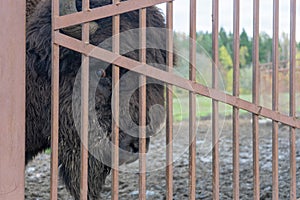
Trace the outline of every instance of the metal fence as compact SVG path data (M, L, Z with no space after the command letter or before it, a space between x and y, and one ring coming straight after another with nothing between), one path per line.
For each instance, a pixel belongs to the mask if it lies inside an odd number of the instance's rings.
M278 31L279 23L279 0L273 0L273 45L272 68L272 109L261 106L259 100L259 80L260 75L259 64L259 0L253 1L253 79L252 103L239 98L239 56L240 0L234 0L234 61L233 94L229 95L218 89L218 78L217 74L219 62L218 32L219 28L219 0L213 0L212 15L213 27L212 31L213 57L212 74L213 84L212 88L196 83L196 44L191 41L196 39L196 0L190 0L190 37L189 62L190 74L189 79L182 78L172 72L173 62L173 37L172 33L173 27L173 0L136 0L124 1L114 0L112 4L94 9L89 9L89 0L83 0L81 12L71 14L59 17L59 0L52 0L52 29L53 48L52 55L53 64L52 73L52 129L51 182L51 200L57 199L58 177L58 150L59 98L59 61L60 45L82 54L82 89L81 126L82 149L81 154L81 200L87 199L88 187L88 151L86 147L88 143L88 104L89 56L94 57L113 64L113 87L118 94L118 84L120 67L140 73L139 81L140 123L139 164L140 168L139 179L139 199L146 199L146 160L145 156L146 148L146 131L143 127L146 123L146 78L150 77L164 82L167 86L166 97L167 107L166 140L168 145L166 152L166 199L173 199L173 151L172 146L173 128L173 97L172 93L173 85L189 91L189 136L190 140L189 153L189 199L196 198L196 110L196 95L206 96L212 100L212 146L213 180L212 185L213 199L220 199L219 193L220 183L219 173L220 169L219 162L219 116L219 102L233 106L233 199L239 199L239 187L240 183L239 164L239 118L240 108L253 114L253 194L253 199L260 199L259 125L258 120L260 116L272 119L272 199L279 199L278 170L278 127L280 122L290 127L290 199L296 200L296 129L300 129L300 120L296 118L296 76L296 0L290 0L290 27L289 90L290 114L286 115L279 112L278 105L279 43ZM89 44L89 22L98 19L109 17L113 17L113 34L119 34L120 14L139 9L140 33L139 37L140 49L140 58L139 62L119 55L120 42L118 37L114 37L112 51L108 51ZM172 30L167 32L167 61L168 71L163 71L146 64L146 17L147 7L166 2L167 9L166 14L167 29ZM118 191L119 183L118 179L119 145L119 98L117 94L112 104L115 120L112 125L113 135L112 140L115 145L112 161L113 168L112 175L112 199L118 199ZM63 34L58 30L77 24L82 24L82 40L74 39ZM90 54L92 49L96 49L95 53ZM141 64L143 68L135 68Z
M190 41L189 60L190 75L188 79L181 78L170 71L163 71L146 64L146 34L145 30L146 24L146 8L161 3L167 3L167 28L173 30L173 2L169 0L154 0L124 1L114 0L113 4L89 10L89 0L83 0L82 12L59 17L59 0L53 0L53 36L52 113L52 159L51 198L56 200L57 192L57 167L59 105L58 96L58 86L59 46L63 46L82 53L83 63L82 80L82 102L86 102L82 106L82 126L81 133L83 137L81 171L81 199L87 199L87 151L85 147L87 143L88 125L87 115L88 107L87 103L88 95L88 61L90 56L109 62L116 56L120 56L113 63L113 86L117 86L119 78L119 69L123 68L134 71L140 74L139 82L141 86L139 99L140 105L139 111L141 127L145 126L146 109L145 105L146 89L145 85L147 76L167 83L167 119L166 136L168 144L172 143L172 126L173 122L172 107L172 86L176 86L189 91L189 136L190 140L189 153L189 199L195 199L196 191L196 144L195 140L196 132L196 94L212 98L213 156L213 199L219 199L219 168L219 151L218 136L219 132L218 121L218 107L220 102L233 106L233 199L239 199L239 176L239 118L240 108L253 114L253 188L254 199L260 199L259 140L259 129L258 118L262 116L272 120L272 182L273 199L279 199L278 170L278 124L282 123L290 126L290 199L296 199L296 129L300 127L300 122L295 115L296 103L295 89L296 81L295 73L296 67L296 42L295 38L296 26L296 0L290 0L290 54L289 65L290 75L289 79L290 87L290 115L285 115L278 112L278 88L279 50L279 0L273 0L273 44L272 67L272 109L260 106L259 99L259 23L259 0L254 0L253 25L253 80L252 103L239 98L239 56L240 0L234 0L234 28L233 91L232 95L226 94L218 89L218 80L217 72L219 63L218 46L219 14L219 0L214 0L212 9L213 35L213 64L212 69L213 87L209 88L196 82L195 74L196 58L196 44ZM120 14L139 9L140 15L140 63L119 55L119 38L114 38L112 53L100 48L89 44L89 29L88 22L94 20L112 16L113 20L113 34L119 34ZM146 150L145 129L140 128L140 153L139 164L140 168L139 179L139 199L146 199L146 163L145 154ZM166 199L173 199L173 184L172 145L168 145L166 156L167 167L166 172ZM119 156L117 148L119 139L118 135L119 99L118 94L113 103L113 109L116 119L113 123L113 142L116 146L113 152L113 166L118 166ZM59 32L59 29L80 23L84 23L82 31L82 41L73 39ZM190 0L190 35L191 41L196 39L196 0ZM167 64L170 70L173 66L173 57L172 53L173 43L172 30L168 33L167 48ZM118 199L118 169L113 167L112 178L112 199ZM97 53L89 56L90 49L97 49ZM142 64L143 70L134 67Z

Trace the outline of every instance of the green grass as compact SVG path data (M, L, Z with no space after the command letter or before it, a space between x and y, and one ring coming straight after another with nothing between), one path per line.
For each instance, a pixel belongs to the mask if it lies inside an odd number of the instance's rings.
M51 154L51 148L49 148L45 150L45 153L49 155Z
M187 94L185 95L181 94L176 96L178 97L173 99L173 112L174 120L177 121L187 120L189 117L189 99ZM196 117L198 118L203 117L207 117L211 116L212 110L212 100L209 98L204 97L197 95L196 100ZM232 106L227 105L222 103L219 103L219 113L222 115L226 116L230 116L232 112ZM240 95L240 98L245 99L243 100L251 101L251 95ZM240 113L241 114L247 113L247 111L241 110Z
M187 120L189 117L189 102L188 93L180 90L175 92L173 103L173 112L174 120L177 121ZM212 113L212 102L210 98L203 97L197 94L196 101L196 118L205 117L210 117ZM288 115L289 111L289 94L281 93L279 96L279 112ZM223 103L219 103L219 114L223 116L231 116L232 112L232 106ZM260 102L262 106L271 109L272 97L271 95L261 96ZM240 97L242 99L251 102L252 100L252 94L241 94ZM241 115L248 113L248 112L244 110L240 110ZM300 114L300 106L297 106L296 112Z

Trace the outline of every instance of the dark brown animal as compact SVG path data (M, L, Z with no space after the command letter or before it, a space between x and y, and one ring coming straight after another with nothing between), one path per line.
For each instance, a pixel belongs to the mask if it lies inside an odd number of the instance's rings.
M27 51L26 60L26 163L33 159L36 154L50 147L51 137L51 0L42 0L38 5L34 4L35 0L28 2L27 5L37 5L27 9L28 15L26 46ZM72 195L78 200L80 195L80 148L81 142L79 134L80 104L80 92L78 96L75 91L80 91L79 82L75 81L80 70L81 60L81 54L65 48L60 47L60 88L59 131L59 165L61 177ZM90 103L90 112L96 115L89 115L89 144L88 195L89 199L98 199L106 177L110 173L112 112L111 108L112 88L112 70L110 64L96 59L91 59L90 64L91 80L99 70L105 70L106 76L100 77L95 87L90 89ZM120 117L120 164L138 159L139 140L137 127L139 120L138 113L139 103L138 98L139 94L135 87L139 76L133 72L130 76L119 83L129 90L124 91L121 86ZM164 106L164 85L153 81L147 85L147 135L150 136L158 132L164 123L165 115L161 108L152 114L149 109L155 105ZM99 45L109 50L111 49L111 43L105 41L112 36L112 17L91 22L90 44ZM139 27L139 11L134 11L121 15L120 29L122 33ZM166 51L148 47L147 52L147 62L163 70L166 62ZM155 7L147 8L147 27L165 28L164 18L160 11ZM165 46L166 40L164 31L155 31L147 34L148 44L156 43ZM63 5L69 5L71 10L60 11L62 15L80 10L81 0L61 0ZM138 34L132 33L128 38L121 40L121 49L132 49L132 43L137 41ZM62 30L65 34L76 38L80 38L80 26ZM91 8L103 6L112 3L108 0L91 0ZM124 51L124 56L137 60L139 56L139 50ZM126 77L127 70L121 68L120 77ZM127 93L131 94L127 105L125 100ZM147 137L147 148L151 139ZM129 124L127 119L131 119Z
M34 11L36 7L41 1L42 0L27 0L26 3L26 22L29 18L29 17Z

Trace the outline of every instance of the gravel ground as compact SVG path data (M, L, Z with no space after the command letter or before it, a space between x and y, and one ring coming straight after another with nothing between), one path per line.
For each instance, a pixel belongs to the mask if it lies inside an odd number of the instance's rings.
M206 119L199 122L197 131L196 176L197 174L196 188L197 194L195 199L212 199L212 172L211 139L211 121ZM189 164L188 160L189 156L188 151L188 122L182 122L174 124L174 174L174 199L188 199L188 170ZM165 178L165 136L161 134L154 137L151 142L150 151L147 155L147 199L165 199L165 187L166 183ZM252 129L250 116L245 116L240 121L240 199L253 199L252 147ZM50 155L46 154L40 154L30 163L26 166L26 199L35 200L49 199L50 183ZM220 125L222 131L219 138L220 152L220 199L232 199L232 125L231 120L222 120ZM260 177L261 199L271 199L272 195L272 130L271 123L263 121L260 127ZM279 132L279 199L289 199L289 128L285 126L280 125ZM120 167L120 199L138 199L138 161L133 163L124 165ZM297 136L297 197L300 198L300 133L298 129ZM58 195L59 199L68 200L73 198L68 193L62 183L60 182ZM108 177L102 195L101 199L110 199L111 195L110 189L111 181L111 177Z

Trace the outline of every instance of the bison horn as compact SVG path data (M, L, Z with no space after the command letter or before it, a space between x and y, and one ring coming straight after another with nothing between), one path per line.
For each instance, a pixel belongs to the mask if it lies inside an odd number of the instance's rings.
M73 13L78 12L77 8L76 7L76 0L60 0L60 15L64 15ZM72 36L80 38L82 30L80 25L76 25L76 26L67 27L62 29L65 33L69 34ZM95 33L98 28L98 24L94 22L90 22L89 25L89 31L91 35Z

